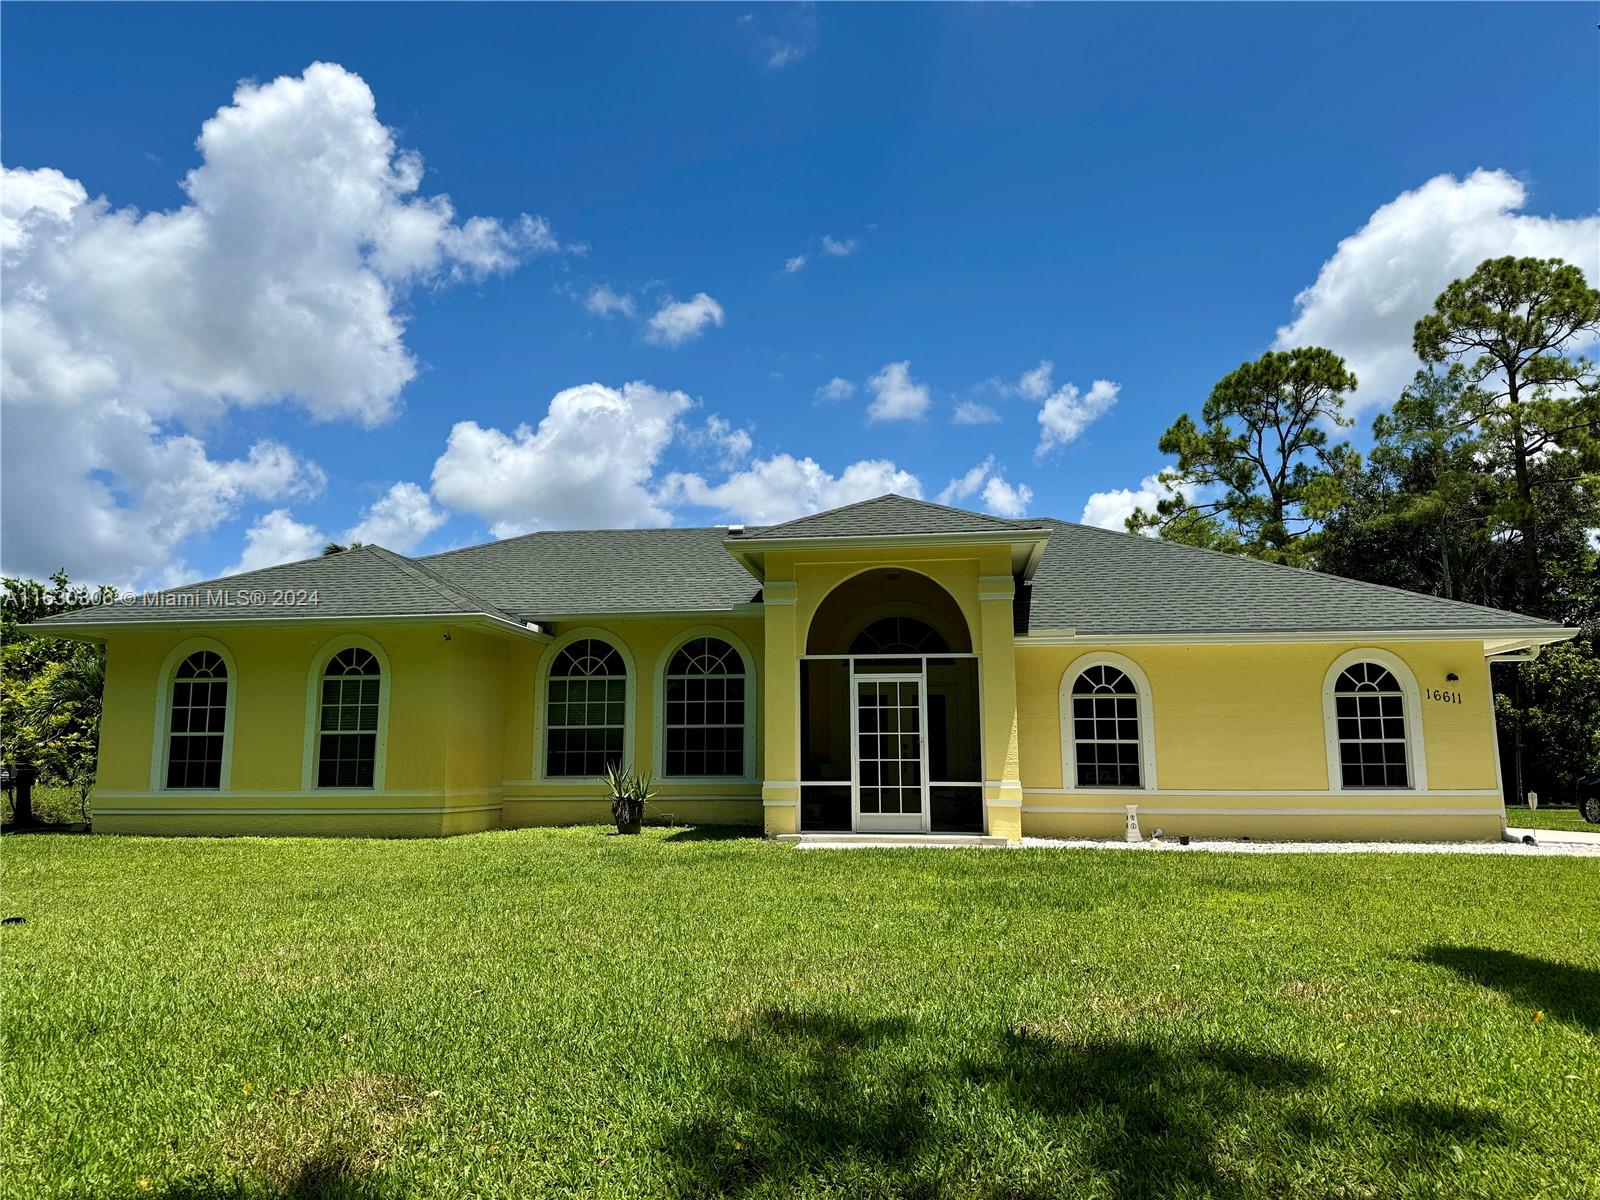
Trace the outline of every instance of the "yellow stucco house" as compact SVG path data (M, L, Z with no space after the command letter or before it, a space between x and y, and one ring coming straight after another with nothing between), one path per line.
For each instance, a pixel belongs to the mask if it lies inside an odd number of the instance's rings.
M598 775L611 760L652 772L659 781L651 816L760 826L771 835L1122 836L1130 815L1145 834L1323 839L1497 839L1504 817L1488 663L1526 655L1576 632L1528 617L1048 519L1006 520L889 495L771 527L542 532L413 560L374 546L65 614L48 622L59 634L104 641L108 663L94 830L114 833L426 836L609 818Z

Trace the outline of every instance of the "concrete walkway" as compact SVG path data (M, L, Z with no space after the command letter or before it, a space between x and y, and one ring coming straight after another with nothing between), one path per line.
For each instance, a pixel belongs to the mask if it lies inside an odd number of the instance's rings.
M1584 831L1522 829L1513 832L1531 834L1541 844L1551 844L1568 843L1600 846L1600 826L1596 826L1596 832Z

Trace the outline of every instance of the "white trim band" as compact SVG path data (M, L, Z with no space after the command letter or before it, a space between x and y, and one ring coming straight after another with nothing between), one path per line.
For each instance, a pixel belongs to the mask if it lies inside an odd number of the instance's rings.
M95 807L94 817L131 815L146 816L321 816L410 815L438 815L498 811L503 807L500 803L471 806L369 807L347 808L251 808L243 807L211 808L139 808Z
M1347 789L1342 792L1331 792L1327 789L1190 789L1177 788L1157 789L1112 788L1045 788L1029 787L1022 790L1029 795L1108 795L1146 797L1150 796L1195 797L1305 797L1342 795L1375 799L1413 799L1430 796L1451 797L1500 797L1499 789L1435 789L1431 791L1412 789Z
M1228 816L1252 818L1262 816L1500 816L1503 810L1496 808L1418 808L1396 809L1320 808L1260 808L1238 809L1183 807L1154 807L1141 804L1138 812L1142 818L1183 815ZM1024 806L1024 813L1046 814L1125 815L1127 805L1111 806Z

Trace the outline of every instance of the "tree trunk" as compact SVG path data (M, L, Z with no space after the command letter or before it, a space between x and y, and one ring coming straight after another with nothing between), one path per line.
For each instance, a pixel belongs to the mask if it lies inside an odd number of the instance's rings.
M1521 539L1522 609L1531 615L1544 616L1540 563L1538 551L1537 514L1535 510L1526 443L1519 408L1519 385L1514 371L1507 371L1507 391L1513 442L1513 462L1520 514L1518 529Z
M17 766L12 768L14 787L12 825L17 828L29 828L35 825L31 792L37 773L36 769L30 766Z

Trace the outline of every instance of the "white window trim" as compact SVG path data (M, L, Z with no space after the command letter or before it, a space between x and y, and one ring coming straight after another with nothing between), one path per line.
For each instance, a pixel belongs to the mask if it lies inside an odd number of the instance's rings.
M1360 648L1346 652L1335 659L1325 673L1322 690L1329 791L1357 794L1376 792L1426 792L1428 788L1419 686L1408 664L1391 652L1376 648ZM1398 682L1403 694L1409 781L1407 788L1370 789L1343 785L1334 694L1337 681L1344 670L1358 662L1374 662L1388 670Z
M345 633L326 641L312 658L307 678L301 782L302 790L319 794L351 793L361 795L381 793L385 790L390 696L395 681L389 660L382 646L366 635ZM318 787L316 781L320 728L320 704L323 673L332 657L346 648L360 648L372 653L377 660L381 671L378 719L376 735L373 785L369 788Z
M178 643L166 656L158 673L156 713L150 773L151 791L173 794L213 795L230 790L232 752L239 678L236 663L226 646L210 637L194 637ZM179 665L191 655L202 650L211 651L221 656L228 673L219 788L166 788L174 674Z
M1156 767L1154 717L1152 691L1145 673L1136 662L1120 654L1096 651L1084 654L1073 660L1064 672L1059 690L1058 703L1061 742L1062 786L1066 791L1113 790L1121 794L1134 794L1156 790L1158 786ZM1073 723L1072 688L1078 677L1086 670L1101 665L1110 666L1124 673L1135 684L1139 710L1140 786L1136 788L1082 789L1077 786L1076 751Z
M629 767L633 761L635 742L635 710L638 680L637 669L631 652L623 641L607 630L592 626L574 628L562 634L544 648L535 683L533 755L531 779L541 782L570 783L599 782L602 776L547 775L548 689L551 669L560 653L568 646L579 640L592 639L604 642L621 656L626 670L623 754L623 767Z
M756 778L755 726L760 709L755 660L744 640L722 626L705 625L692 628L671 640L657 659L654 677L655 697L655 718L653 742L652 771L657 780L674 783L704 784L753 782ZM665 769L666 743L666 675L673 657L687 642L703 637L721 640L733 648L743 663L745 683L745 710L743 748L744 771L741 775L697 776L667 776Z

